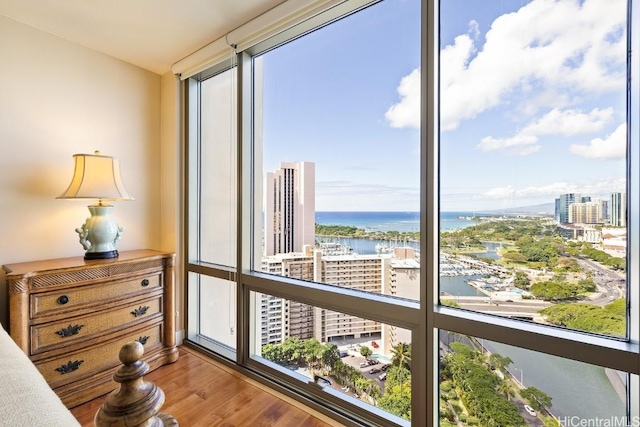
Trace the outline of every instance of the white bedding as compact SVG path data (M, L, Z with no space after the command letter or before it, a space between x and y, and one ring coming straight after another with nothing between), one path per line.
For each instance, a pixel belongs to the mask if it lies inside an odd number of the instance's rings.
M74 427L81 426L48 385L43 377L34 365L3 328L0 325L0 426L15 427Z

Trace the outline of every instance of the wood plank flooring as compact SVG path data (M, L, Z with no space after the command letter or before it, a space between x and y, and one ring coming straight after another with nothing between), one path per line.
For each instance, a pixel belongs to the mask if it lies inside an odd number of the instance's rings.
M208 359L191 349L180 347L180 356L177 362L163 366L146 375L143 379L153 382L165 392L165 402L160 411L171 415L176 419L181 427L237 426L242 427L247 426L320 427L340 425L326 417L226 367ZM84 427L94 426L93 418L107 396L103 396L72 409L72 413Z

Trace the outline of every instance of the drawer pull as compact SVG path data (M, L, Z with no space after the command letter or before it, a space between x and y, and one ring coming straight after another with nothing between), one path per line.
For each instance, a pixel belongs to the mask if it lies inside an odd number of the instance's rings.
M149 285L149 283L150 283L148 279L143 279L141 282L141 286L145 287Z
M141 306L130 313L136 317L144 315L148 310L151 307L147 306Z
M67 337L78 334L80 330L85 326L83 325L74 325L76 326L69 325L69 326L58 331L56 331L56 334L60 335L62 338Z
M143 345L145 345L150 337L148 336L140 336L138 340L137 341Z
M73 362L71 361L70 361L66 364L54 369L64 375L65 374L72 372L78 369L80 365L85 361L82 360L77 360Z
M65 295L61 295L63 296L58 297L57 302L58 304L63 305L68 303L69 301L69 297Z

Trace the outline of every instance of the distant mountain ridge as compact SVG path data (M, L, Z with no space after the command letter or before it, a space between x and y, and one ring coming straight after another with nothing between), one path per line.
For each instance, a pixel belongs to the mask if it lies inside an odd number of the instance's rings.
M555 203L545 203L543 204L533 205L527 206L510 208L491 210L485 211L485 213L498 214L555 214Z

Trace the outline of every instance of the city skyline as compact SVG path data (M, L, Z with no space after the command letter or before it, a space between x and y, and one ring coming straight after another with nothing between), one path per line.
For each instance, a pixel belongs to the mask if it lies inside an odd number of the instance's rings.
M485 4L460 0L442 3L441 94L441 210L446 211L492 210L549 203L559 194L580 193L605 198L612 192L626 192L626 3L622 0L605 2L564 0L557 3L545 0L492 2ZM419 70L420 64L419 1L402 0L377 4L371 8L388 8L381 14L360 13L350 17L348 27L340 21L264 55L264 170L274 170L280 161L310 161L316 163L317 211L419 211ZM544 25L529 26L533 22L544 21Z

